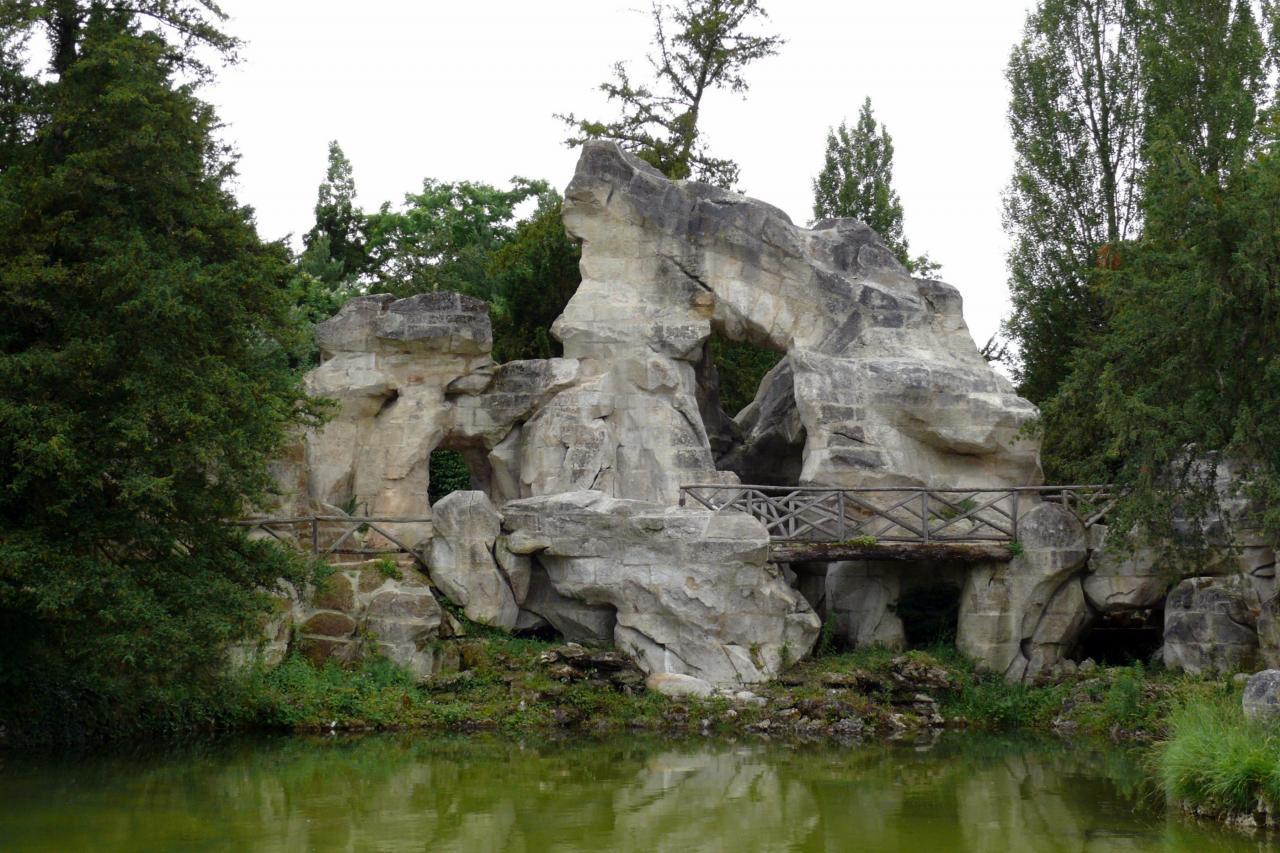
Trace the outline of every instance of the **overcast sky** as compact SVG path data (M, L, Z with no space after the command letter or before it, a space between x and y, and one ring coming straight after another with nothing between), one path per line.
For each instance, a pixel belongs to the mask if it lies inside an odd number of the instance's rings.
M594 118L611 116L596 88L619 59L640 75L651 32L644 0L360 0L221 0L233 33L246 41L241 64L225 70L205 95L215 103L241 156L238 196L256 209L262 234L270 239L309 230L317 185L324 174L327 141L337 138L353 163L360 201L369 210L419 187L424 177L504 183L513 175L544 178L562 190L571 177L576 155L561 144L566 130L551 114L571 111ZM771 29L788 39L780 54L749 68L747 98L721 93L709 99L702 122L713 153L739 161L742 191L782 208L800 225L811 219L811 181L821 164L826 129L855 116L866 95L895 141L895 184L904 204L906 232L914 251L926 251L943 265L941 277L961 289L970 330L981 345L1008 311L1000 197L1011 173L1012 157L1005 120L1008 92L1002 72L1032 0L896 0L892 2L766 0Z

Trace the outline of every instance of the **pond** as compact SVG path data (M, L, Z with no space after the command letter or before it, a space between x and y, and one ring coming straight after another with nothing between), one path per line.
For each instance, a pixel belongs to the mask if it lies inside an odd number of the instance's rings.
M414 735L227 740L139 753L52 759L0 758L0 851L522 851L956 851L1238 851L1259 849L1260 843L1165 814L1158 797L1145 789L1136 757L1109 744L996 738L954 732L931 744L845 746L632 738L554 743Z

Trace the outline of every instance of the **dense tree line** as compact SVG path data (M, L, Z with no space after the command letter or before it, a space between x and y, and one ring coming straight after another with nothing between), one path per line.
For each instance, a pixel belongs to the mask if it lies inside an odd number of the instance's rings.
M286 248L259 239L250 213L226 189L234 160L215 137L216 116L194 93L206 70L195 54L233 51L212 3L0 1L0 88L5 92L0 150L0 413L0 724L15 729L95 720L103 728L125 727L140 719L193 722L218 698L227 646L256 628L270 612L269 590L279 578L301 579L302 567L281 550L250 540L226 522L266 495L271 483L267 467L292 429L315 421L319 411L303 393L294 365L307 340L289 295L290 266ZM49 69L31 67L32 42L48 46Z
M1014 93L1010 114L1019 161L1008 199L1014 313L1007 327L1021 353L1016 368L1022 391L1043 406L1044 462L1051 481L1117 481L1129 491L1116 522L1169 534L1174 511L1195 513L1212 503L1212 486L1199 459L1229 456L1250 462L1248 478L1237 485L1280 508L1280 435L1276 431L1280 368L1275 349L1280 291L1280 152L1273 73L1276 67L1276 7L1236 0L1044 0L1029 17L1026 37L1014 52L1009 74ZM1280 513L1272 509L1266 522L1280 531Z

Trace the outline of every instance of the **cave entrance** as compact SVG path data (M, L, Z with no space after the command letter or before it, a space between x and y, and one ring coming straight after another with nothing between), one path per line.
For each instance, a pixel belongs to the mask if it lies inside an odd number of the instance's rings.
M428 495L429 504L433 506L442 498L455 491L480 490L490 495L491 471L486 455L482 450L470 449L461 450L440 448L430 453L428 473L429 482Z
M1163 608L1156 607L1138 610L1125 610L1098 614L1081 635L1070 658L1078 663L1090 658L1100 665L1127 665L1137 662L1145 664L1151 662L1163 643L1164 613Z
M905 646L909 649L923 649L942 645L954 646L958 628L961 592L960 586L953 584L930 584L906 588L900 593L895 609L897 617L901 621Z
M778 350L731 339L714 329L698 366L699 404L718 470L735 472L742 483L785 486L797 485L801 475L805 434L795 404L793 375L789 364Z

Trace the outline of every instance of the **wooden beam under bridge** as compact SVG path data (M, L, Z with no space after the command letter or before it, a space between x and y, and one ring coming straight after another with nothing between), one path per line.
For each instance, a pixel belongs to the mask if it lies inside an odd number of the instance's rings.
M869 543L784 541L772 541L769 546L769 561L778 563L843 561L850 560L872 560L975 563L1011 560L1014 556L1012 547L1006 543L940 542L921 543L917 542L883 542Z

